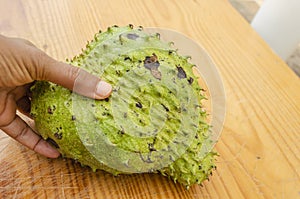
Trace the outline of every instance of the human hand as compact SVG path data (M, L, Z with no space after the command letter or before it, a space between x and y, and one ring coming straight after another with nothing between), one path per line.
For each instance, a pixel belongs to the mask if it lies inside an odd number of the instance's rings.
M90 74L82 69L57 61L47 55L36 47L30 42L26 40L15 38L10 38L0 35L0 129L13 138L29 148L47 157L54 158L59 157L60 153L38 135L15 113L17 109L21 112L28 115L30 111L30 105L29 88L35 80L46 80L60 85L72 90L76 81L76 92L87 97L98 99L103 99L107 97L111 94L112 89L111 85Z

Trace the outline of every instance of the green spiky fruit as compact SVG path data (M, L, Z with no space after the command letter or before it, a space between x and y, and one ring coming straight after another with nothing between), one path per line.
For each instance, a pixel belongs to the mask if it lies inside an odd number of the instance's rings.
M69 63L82 68L110 83L113 87L113 91L109 99L96 101L76 94L60 86L44 81L37 82L32 88L33 96L31 113L34 118L37 129L44 139L54 141L64 157L75 159L83 165L88 165L94 170L99 169L107 171L115 175L123 173L159 172L188 187L193 184L200 183L208 177L214 167L214 159L215 153L210 151L203 152L203 143L210 139L209 135L206 112L202 108L201 102L205 97L200 93L201 89L193 72L193 65L188 62L188 58L181 56L172 48L171 44L161 41L158 34L151 35L146 33L140 28L134 28L130 25L125 27L111 27L105 32L96 34L93 40L80 55L73 58Z

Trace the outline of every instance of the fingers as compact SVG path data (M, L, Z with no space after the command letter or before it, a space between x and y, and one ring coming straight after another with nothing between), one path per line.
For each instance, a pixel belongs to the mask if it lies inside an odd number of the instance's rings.
M35 133L34 132L19 116L16 116L12 122L5 126L0 128L4 131L4 132L22 144L42 155L51 158L56 158L61 154L55 149L48 143Z
M106 98L111 94L112 90L112 86L106 82L95 76L82 69L70 65L65 63L58 62L50 57L46 55L42 58L41 69L44 73L38 73L41 74L41 79L50 81L65 87L75 92L88 97L98 99L102 99Z
M10 93L4 92L0 92L0 128L6 133L24 145L45 156L51 158L55 158L59 156L59 152L53 148L45 141L41 137L34 133L34 132L20 117L16 116L16 106L17 106L15 101L16 95Z

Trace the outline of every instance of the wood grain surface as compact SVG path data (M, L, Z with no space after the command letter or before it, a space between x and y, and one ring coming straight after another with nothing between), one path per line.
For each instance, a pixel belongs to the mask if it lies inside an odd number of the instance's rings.
M226 94L226 116L223 131L216 148L219 154L217 168L212 177L201 186L193 186L188 190L165 177L155 174L140 174L115 177L102 171L94 173L88 168L83 168L77 163L70 160L56 159L47 159L34 153L0 132L0 198L114 198L237 198L280 198L295 199L300 197L300 80L287 66L266 44L249 25L231 6L226 0L146 0L109 1L99 0L45 0L41 1L29 0L0 0L0 33L9 36L26 38L55 58L62 61L79 53L86 43L99 30L115 24L121 25L133 24L148 27L155 26L169 28L183 33L203 46L211 56L220 72L223 80Z

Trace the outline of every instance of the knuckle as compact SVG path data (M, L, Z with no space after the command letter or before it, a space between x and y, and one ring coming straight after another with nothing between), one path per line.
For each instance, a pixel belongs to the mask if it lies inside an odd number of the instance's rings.
M43 80L47 76L46 71L45 69L49 61L46 58L46 54L44 52L37 50L39 51L35 51L36 63L36 65L35 63L33 69L32 73L33 79Z
M24 128L23 126L22 128L19 132L19 133L13 138L17 140L22 139L27 136L28 136L28 135L30 131L30 130L29 126L25 125L24 124Z
M47 67L52 65L53 63L54 65L54 60L53 60L44 52L36 48L35 48L31 51L31 55L32 63L29 67L30 75L31 73L32 80L45 80L48 75L48 72Z
M68 75L72 81L75 81L79 76L81 69L80 68L71 66L71 67L68 68Z
M32 150L35 151L36 151L37 146L43 141L41 137L35 142L37 143L34 143L33 147L32 145Z

